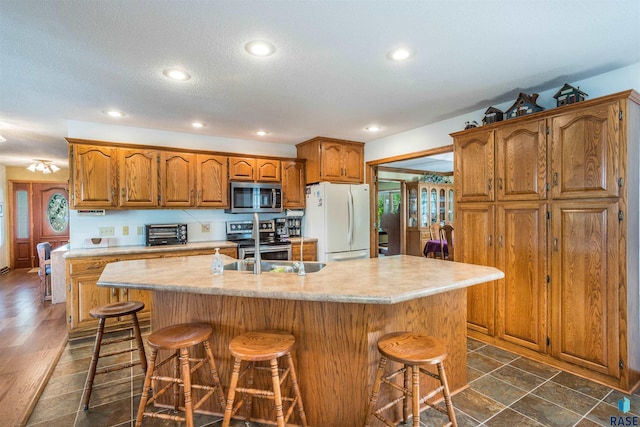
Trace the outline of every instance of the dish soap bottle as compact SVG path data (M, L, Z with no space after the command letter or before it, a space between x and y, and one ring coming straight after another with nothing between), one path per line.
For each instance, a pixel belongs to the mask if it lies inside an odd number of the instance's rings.
M221 275L223 272L223 263L219 253L219 248L215 248L215 253L212 262L211 266L212 272L215 275Z

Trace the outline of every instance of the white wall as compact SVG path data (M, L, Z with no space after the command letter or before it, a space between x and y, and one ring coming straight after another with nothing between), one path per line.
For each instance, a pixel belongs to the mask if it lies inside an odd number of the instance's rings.
M453 144L449 134L464 129L465 122L474 120L480 124L487 108L492 105L488 105L482 109L457 117L371 141L365 144L365 161L372 161L426 150ZM640 62L632 65L587 79L575 82L566 82L579 88L588 94L587 100L630 89L640 90ZM555 108L557 102L553 97L559 88L539 93L537 104L547 109ZM513 105L514 99L507 102L493 106L504 111Z
M110 246L144 245L144 234L138 235L138 229L146 224L183 223L188 224L188 238L190 242L226 240L226 221L249 220L253 217L249 214L227 214L221 209L198 210L194 209L185 210L177 209L157 210L140 210L106 211L105 216L83 216L74 210L70 211L70 248L75 249L85 248L85 239L99 237L100 227L114 227L115 235L108 238ZM258 142L246 140L138 128L77 121L68 121L68 136L72 138L180 148L296 158L296 146L267 142ZM210 224L210 232L202 232L201 224ZM122 232L123 225L129 227L129 234L125 236ZM283 215L261 215L261 218L268 219Z
M9 220L7 210L7 198L8 184L6 176L6 167L0 163L0 204L2 207L2 212L0 218L0 269L9 266L9 259L8 226Z

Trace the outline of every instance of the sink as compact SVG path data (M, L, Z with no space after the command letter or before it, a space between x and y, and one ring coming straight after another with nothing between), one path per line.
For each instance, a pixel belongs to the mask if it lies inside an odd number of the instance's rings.
M264 273L290 273L297 274L300 263L295 261L261 261L261 271ZM253 272L254 265L253 261L239 261L224 265L224 270ZM319 271L327 264L316 262L304 262L304 268L306 273L314 273Z

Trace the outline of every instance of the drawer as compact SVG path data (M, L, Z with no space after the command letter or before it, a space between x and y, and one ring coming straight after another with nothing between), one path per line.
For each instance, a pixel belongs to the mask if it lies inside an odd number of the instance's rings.
M83 260L75 260L69 261L69 274L72 275L99 273L103 270L106 264L113 262L118 261L118 259L108 257L110 258L95 258Z

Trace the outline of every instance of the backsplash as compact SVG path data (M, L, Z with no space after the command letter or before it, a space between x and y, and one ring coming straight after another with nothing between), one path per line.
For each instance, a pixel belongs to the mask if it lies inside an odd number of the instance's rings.
M103 240L108 238L109 246L133 246L145 244L144 224L182 223L186 223L188 227L188 242L197 242L226 240L226 221L253 220L253 214L226 214L223 209L200 210L155 210L138 210L106 211L105 215L93 216L79 215L77 211L70 209L70 249L85 249L85 239L101 237L99 232L113 229L113 236L103 236ZM285 216L285 212L281 214L261 214L260 219L270 219ZM210 231L203 231L208 224ZM129 231L125 236L124 231Z

